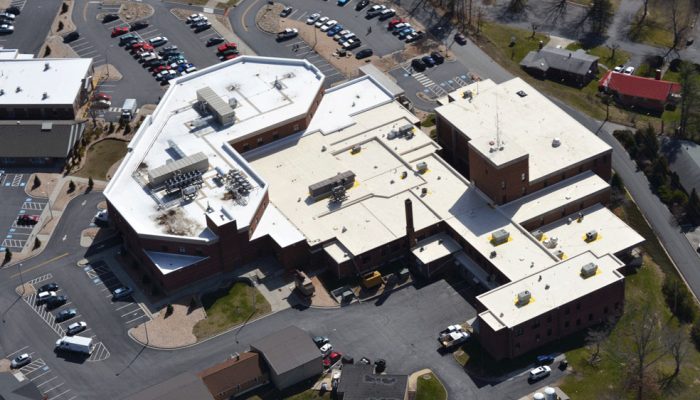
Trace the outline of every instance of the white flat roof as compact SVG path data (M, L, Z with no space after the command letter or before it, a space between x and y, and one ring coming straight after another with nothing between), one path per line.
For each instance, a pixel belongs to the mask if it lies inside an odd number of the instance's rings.
M425 264L447 257L455 253L459 252L462 248L455 240L444 232L440 232L418 242L415 247L411 251L415 257Z
M597 204L581 211L583 218L579 221L576 214L561 219L543 227L539 228L544 234L543 238L557 238L557 244L556 249L563 251L566 256L571 256L588 251L599 257L608 254L614 254L642 243L645 239L607 208L600 204ZM586 233L593 230L597 231L597 238L589 242L586 241Z
M493 163L498 166L529 156L529 181L533 182L558 172L570 166L583 162L610 150L609 146L520 78L515 78L509 81L496 85L489 81L474 83L449 94L454 101L436 108L435 110L471 139L469 145ZM471 100L463 97L463 92L472 91ZM560 145L555 148L552 144L555 138L560 140ZM522 91L527 95L522 97L516 93Z
M33 59L13 58L11 59L0 59L0 89L4 91L0 98L0 105L54 105L73 104L81 89L82 81L89 74L92 58L65 58Z
M609 185L597 175L591 171L587 171L530 194L508 203L499 207L504 213L507 216L517 223L523 223L548 212L570 204L576 203L585 198L608 189Z
M533 274L517 281L505 284L476 297L488 309L478 316L495 330L507 327L513 327L556 308L625 278L616 270L624 266L619 260L609 254L598 258L591 252L585 252L576 256ZM581 267L591 262L598 266L598 272L593 276L584 279L580 274ZM521 306L517 304L518 293L528 290L531 294L531 299L529 303Z
M105 191L105 196L140 235L169 236L192 240L216 240L215 235L207 228L205 214L209 214L215 225L235 221L239 230L248 226L267 190L267 184L229 144L268 127L304 117L323 84L324 77L315 66L303 60L295 60L246 56L212 66L174 81L151 116L147 117L129 146L129 151ZM203 173L203 184L192 201L185 202L166 196L165 190L155 190L147 186L147 170L164 165L179 157L177 151L187 156L202 152L208 157L209 169ZM198 127L196 121L203 118L193 106L197 103L197 90L208 86L225 101L235 98L237 102L235 123L223 127L209 121ZM298 241L299 233L272 209L263 214L260 237L274 227L273 239L283 244ZM226 190L216 178L217 168L225 173L238 169L253 187L249 195L235 201L226 196Z

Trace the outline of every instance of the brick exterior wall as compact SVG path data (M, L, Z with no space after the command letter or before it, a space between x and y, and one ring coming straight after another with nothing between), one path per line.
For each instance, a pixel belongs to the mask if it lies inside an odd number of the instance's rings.
M599 290L561 306L547 313L513 327L502 329L497 332L493 331L488 324L480 322L479 340L483 347L497 360L517 357L546 344L563 338L605 321L609 317L618 316L622 313L624 305L624 279ZM477 300L477 309L480 313L486 308Z
M562 218L576 213L584 209L599 203L606 204L610 202L610 189L608 186L606 189L600 192L596 193L577 202L568 204L560 208L552 210L549 212L522 222L521 225L527 230L531 232L542 226L546 225Z
M470 147L468 151L469 157L469 165L470 175L468 179L497 204L503 204L523 196L528 192L528 158L526 157L508 164L499 168L497 168L480 154Z

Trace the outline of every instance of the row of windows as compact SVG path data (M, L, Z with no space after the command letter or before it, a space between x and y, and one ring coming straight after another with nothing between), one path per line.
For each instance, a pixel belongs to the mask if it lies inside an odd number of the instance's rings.
M524 327L520 326L515 329L514 334L516 336L522 336L525 331ZM541 324L540 320L535 320L532 324L531 329L535 330L539 328ZM588 313L588 320L589 322L593 321L594 317L594 313ZM547 323L552 323L552 315L548 314L546 318ZM607 315L609 313L609 309L606 305L603 310L603 314ZM569 319L564 322L564 328L569 328L570 324ZM565 316L570 314L570 308L566 307L564 311ZM579 317L576 321L576 326L580 326L581 320ZM616 302L614 306L616 310L619 309L619 302ZM578 303L576 305L576 309L580 310L582 304ZM550 336L551 328L547 328L548 336ZM535 336L539 339L539 333Z

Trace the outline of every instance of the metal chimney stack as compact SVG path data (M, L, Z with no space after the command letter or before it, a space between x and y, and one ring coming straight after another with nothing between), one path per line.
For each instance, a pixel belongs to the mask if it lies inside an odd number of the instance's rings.
M412 203L410 199L406 199L405 202L406 227L406 233L409 244L409 249L416 245L415 235L415 231L414 227L412 207Z

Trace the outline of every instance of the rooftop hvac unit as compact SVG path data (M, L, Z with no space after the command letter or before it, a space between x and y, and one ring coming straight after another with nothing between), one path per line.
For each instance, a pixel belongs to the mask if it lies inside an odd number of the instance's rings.
M238 104L238 100L234 97L230 97L228 101L229 106L233 109L235 109L236 108Z
M561 144L561 140L558 138L554 138L552 141L552 147L559 147Z
M518 305L525 305L529 303L531 299L531 292L527 290L526 290L519 293L518 293L517 297Z
M596 230L592 230L586 233L586 241L589 242L596 240L598 236L598 234Z
M315 199L319 198L332 193L333 188L341 185L348 189L354 185L355 179L355 174L351 171L347 171L311 185L308 188L310 196Z
M592 263L588 263L581 268L581 272L580 273L583 278L587 278L593 276L597 273L598 267L596 264Z
M421 162L419 162L416 166L417 171L420 173L425 173L428 169L428 167L427 162L423 161Z
M544 235L542 231L538 229L538 230L533 231L532 234L537 240L542 240L543 236Z
M414 128L412 124L407 124L402 126L401 126L398 131L399 137L412 133Z
M492 233L492 240L494 244L499 245L507 242L509 238L509 232L504 229L499 230Z
M554 253L554 254L558 259L562 260L564 256L564 252L561 250L556 250Z
M359 153L361 150L361 145L354 145L353 147L352 145L351 153L354 154Z
M396 138L398 136L398 132L397 131L392 129L388 134L387 137L387 139L391 140Z

